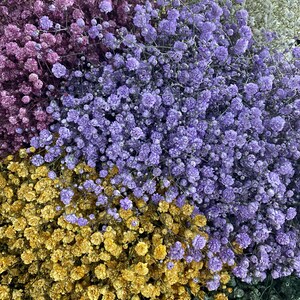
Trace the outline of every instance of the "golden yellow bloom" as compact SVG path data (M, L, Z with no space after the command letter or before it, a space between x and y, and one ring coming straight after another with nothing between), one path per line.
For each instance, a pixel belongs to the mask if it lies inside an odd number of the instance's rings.
M122 243L130 243L136 240L137 236L137 233L132 231L126 231L125 233L124 231Z
M137 230L139 229L139 225L140 223L138 219L138 218L133 216L133 217L128 218L126 221L126 226L131 230Z
M153 246L157 246L162 244L163 239L161 235L157 233L155 233L154 235L153 233L152 240Z
M158 245L154 250L153 256L155 259L162 260L166 257L167 254L166 247L165 245Z
M188 216L190 216L193 212L194 208L193 206L188 204L184 204L182 208L181 208L183 215Z
M16 231L23 231L25 228L27 224L26 219L24 217L20 217L20 218L14 220L13 222L13 226Z
M30 147L29 149L31 153L33 153L37 150L33 147Z
M7 199L11 199L13 197L14 193L12 189L13 188L7 187L5 187L4 190L4 195Z
M147 267L147 263L145 263L139 262L138 264L134 266L134 271L139 275L143 275L143 276L148 274L149 270Z
M6 185L7 183L5 178L0 174L0 189L3 189Z
M14 226L12 226L11 225L7 227L5 231L5 236L10 239L11 239L15 238L16 234L16 230L12 227Z
M78 266L71 270L71 272L70 277L73 279L71 280L77 281L83 278L87 270L87 268L83 266Z
M50 273L50 276L56 281L62 281L66 279L68 275L68 273L66 269L65 268L58 264L54 264L52 269Z
M228 300L228 297L223 293L219 293L215 295L214 298L216 300Z
M103 236L101 232L95 232L95 233L91 235L91 241L93 245L100 245L103 241L103 239L104 241Z
M194 218L194 224L200 227L202 227L206 226L207 220L205 216L203 215L196 215Z
M143 296L148 298L152 298L156 297L160 295L160 292L158 288L151 284L146 284L148 285L145 285L141 292Z
M131 270L125 269L127 270L122 270L122 278L127 281L134 281L136 276L135 273Z
M0 300L9 300L10 298L10 294L9 290L10 291L8 286L4 285L0 285Z
M27 250L21 254L21 258L24 263L27 264L31 264L32 262L35 258L35 257L31 250Z
M136 252L139 256L143 256L147 254L148 250L148 245L144 242L140 242L135 246L135 250Z
M126 220L132 216L133 215L133 211L132 210L128 210L120 209L119 212L120 217L125 220Z
M233 249L236 254L242 254L243 252L243 247L242 249L238 243L234 241L235 242L232 242Z
M168 202L164 201L163 201L159 202L159 204L158 211L161 212L168 212L170 206Z
M178 215L182 214L182 212L180 208L174 204L171 204L169 208L169 210L170 214L174 217L173 218L176 216L180 216Z
M101 252L99 256L100 260L107 261L109 261L111 259L111 255L107 252Z
M221 282L223 284L227 284L229 282L230 278L229 274L226 272L225 273L221 273L220 283Z
M88 287L87 290L88 299L91 300L98 300L100 297L100 290L96 285L92 285Z

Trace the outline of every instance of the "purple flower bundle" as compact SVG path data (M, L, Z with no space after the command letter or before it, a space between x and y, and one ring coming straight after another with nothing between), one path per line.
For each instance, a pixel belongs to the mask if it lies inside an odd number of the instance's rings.
M300 261L298 205L300 188L299 166L300 152L300 74L299 70L300 48L293 49L293 61L288 63L282 54L257 45L248 24L248 12L242 8L233 13L231 0L224 5L215 0L200 0L193 4L161 0L155 5L148 1L134 6L131 25L126 27L119 26L117 30L109 30L111 24L110 14L114 14L113 1L99 1L98 9L107 18L101 24L95 19L90 20L92 26L86 26L84 15L78 13L73 27L82 33L85 28L90 39L100 39L106 54L93 60L86 51L73 65L57 60L53 61L51 74L61 83L59 93L52 93L54 86L48 86L49 104L46 108L47 117L54 122L29 141L32 147L46 151L33 156L32 163L37 166L59 160L71 170L83 159L104 178L112 167L117 167L118 171L111 180L113 185L126 187L137 197L157 203L161 200L160 189L166 189L165 201L176 202L181 209L186 200L209 219L206 230L210 237L208 244L202 236L194 237L192 245L197 250L207 247L209 260L208 267L211 272L219 272L225 266L233 266L233 274L247 282L254 279L263 280L269 271L274 278L295 274L300 277ZM172 260L181 260L184 256L182 245L178 240L168 253ZM55 26L50 16L42 16L39 21L42 29L47 31ZM68 206L73 196L71 189L63 189L60 195L62 202ZM132 202L125 195L120 204L124 210L131 210ZM97 205L107 205L110 200L99 192ZM209 289L216 289L219 284L219 277L209 283ZM93 192L98 186L90 182L85 188ZM31 74L30 81L37 82L39 77ZM111 208L110 215L117 214Z

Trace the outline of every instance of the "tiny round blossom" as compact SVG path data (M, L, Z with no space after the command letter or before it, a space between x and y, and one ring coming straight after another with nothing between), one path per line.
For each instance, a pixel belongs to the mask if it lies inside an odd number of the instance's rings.
M284 127L285 123L285 120L280 116L279 116L272 118L270 121L270 125L272 130L278 132L282 131Z
M127 67L129 71L133 71L138 69L140 64L138 60L136 58L132 57L128 59L127 59L126 63L126 67Z
M39 21L41 29L46 30L48 30L53 27L53 23L49 18L48 16L42 16Z
M120 204L121 208L125 209L123 210L128 210L132 209L133 205L132 201L126 197L126 198L120 200Z
M197 235L193 240L192 244L195 249L200 250L204 248L206 244L207 241L206 240L203 236L199 235Z
M60 193L60 199L65 205L69 205L71 201L73 196L74 196L74 191L68 188L69 189L63 189Z
M99 8L101 12L108 13L112 11L113 9L111 0L104 0L100 2L99 7Z
M60 78L66 75L67 71L66 67L63 65L59 63L55 63L52 68L52 72L53 74L56 78Z

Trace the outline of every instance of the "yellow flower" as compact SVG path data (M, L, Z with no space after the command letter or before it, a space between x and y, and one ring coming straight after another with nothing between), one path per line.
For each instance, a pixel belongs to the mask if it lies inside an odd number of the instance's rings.
M136 253L140 256L145 256L147 254L148 250L148 245L144 242L139 242L135 247L135 249Z
M135 217L131 217L127 219L126 222L126 226L131 230L138 230L139 228L139 220Z
M194 219L194 224L200 227L202 227L206 226L207 220L205 216L203 215L196 215Z
M7 183L5 178L0 174L0 189L3 189L6 185Z
M20 217L20 218L14 220L13 222L13 226L16 231L23 231L26 227L27 223L25 218L24 217Z
M88 299L91 300L98 300L100 297L100 292L99 288L95 285L90 285L89 287L88 285L87 291Z
M148 274L149 270L147 267L147 263L145 263L139 262L136 266L135 264L134 271L139 275L143 275L143 276Z
M77 281L83 278L85 274L85 273L87 270L87 268L83 266L79 266L71 270L70 277L75 281Z
M223 293L219 293L215 295L214 298L216 300L228 300L228 297Z
M157 246L154 250L154 252L153 256L155 259L162 260L166 257L167 254L166 247L165 245L161 245Z
M35 260L35 257L31 250L27 250L21 254L21 258L24 263L26 264L30 264L34 261L32 260Z
M95 269L95 274L97 278L102 280L106 278L107 278L107 269L105 265L103 264L98 265Z
M106 261L110 261L111 257L111 255L107 252L101 252L99 256L100 260Z
M95 232L95 233L91 235L91 241L93 245L100 245L103 241L103 236L101 232Z
M125 269L127 270L122 270L122 278L127 281L134 281L136 276L134 272L131 270Z
M34 201L36 199L36 195L34 191L30 191L30 190L25 194L24 195L25 200L31 202L29 201Z
M37 150L33 147L30 147L29 150L32 154L33 153Z
M52 269L50 273L51 278L52 278L56 281L62 281L66 279L67 279L68 275L67 269L58 264L54 264Z
M13 188L7 187L5 187L4 190L4 195L7 199L11 199L13 197L14 193L12 189Z
M181 208L183 215L188 216L189 216L193 213L194 207L192 205L187 204L183 205L182 210Z
M160 201L159 204L158 211L161 212L168 212L170 206L168 202L164 201Z
M221 274L220 282L223 284L227 284L229 282L230 278L229 274L226 272Z

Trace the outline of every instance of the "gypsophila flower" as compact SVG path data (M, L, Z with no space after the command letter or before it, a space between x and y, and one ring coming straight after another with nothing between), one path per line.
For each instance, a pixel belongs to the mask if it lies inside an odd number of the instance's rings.
M60 199L65 205L69 205L74 195L74 191L68 188L69 189L63 189L60 193Z
M133 205L132 206L132 201L127 198L123 198L125 199L121 199L120 202L120 206L125 210L127 210L132 209Z
M48 16L42 16L39 21L41 29L46 30L48 30L53 27L53 23L49 18Z
M55 63L52 68L52 72L56 78L60 78L66 75L67 70L65 66L59 63Z
M100 2L99 7L100 11L106 13L108 13L112 11L113 10L112 5L112 4L111 0L104 0Z

